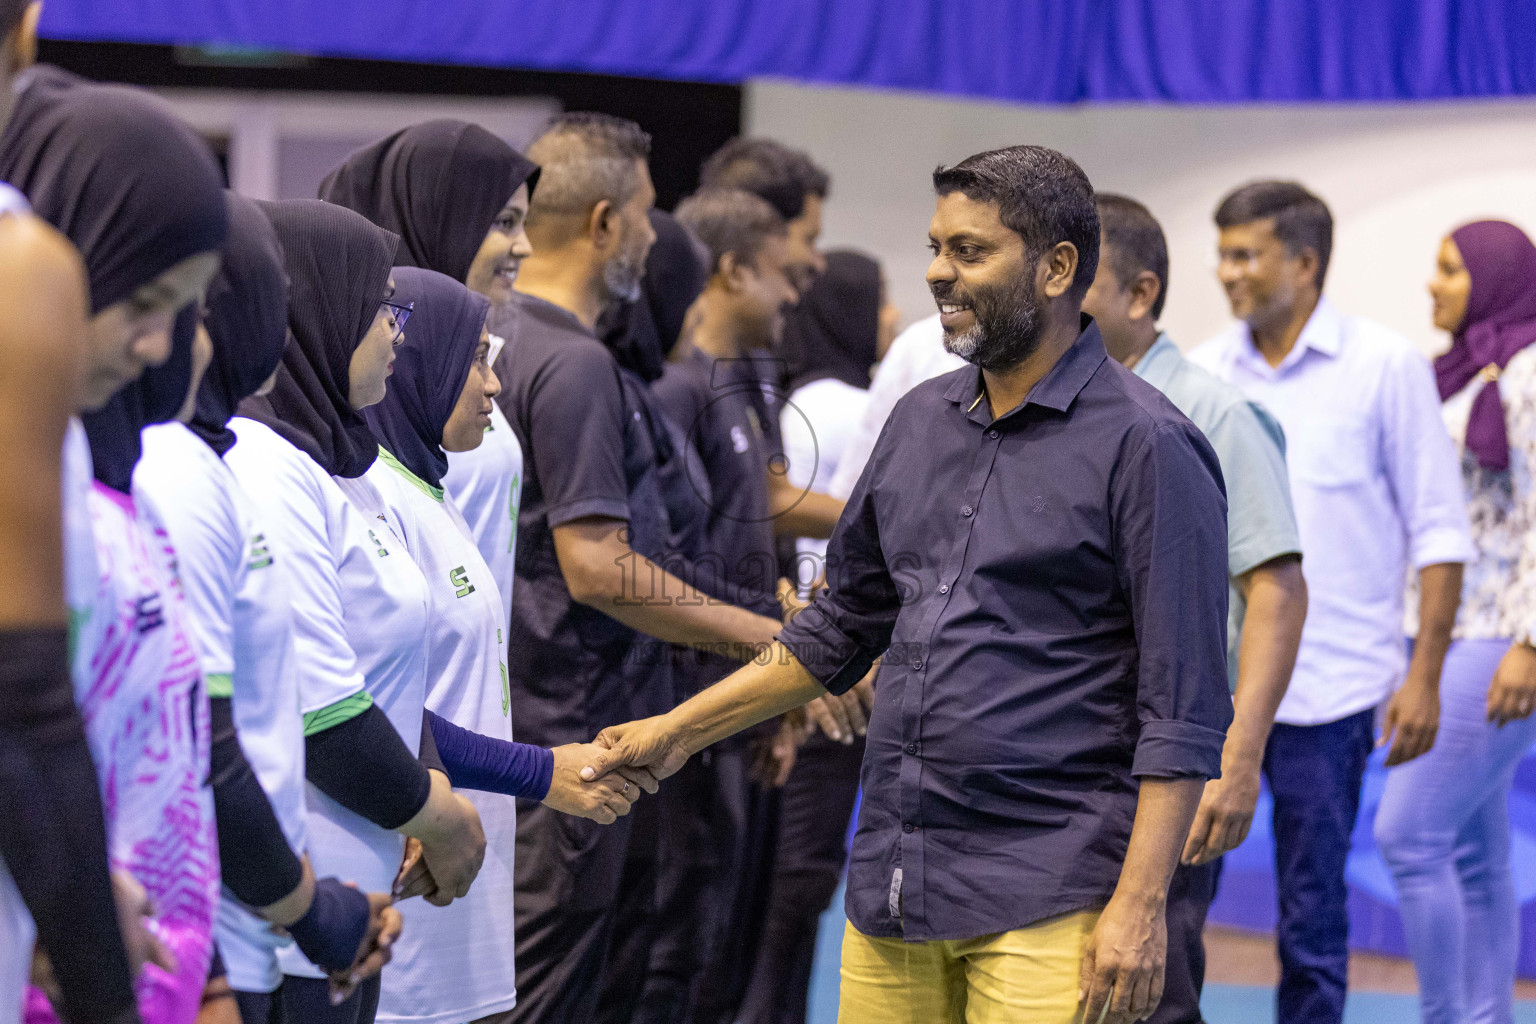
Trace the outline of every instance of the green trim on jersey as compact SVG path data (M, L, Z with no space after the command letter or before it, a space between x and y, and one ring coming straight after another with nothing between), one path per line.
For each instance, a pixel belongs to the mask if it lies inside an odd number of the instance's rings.
M67 655L72 663L78 649L80 636L92 615L92 609L88 607L83 609L68 607L67 612Z
M306 738L340 725L360 715L373 705L373 698L364 690L318 710L304 714L304 734Z
M227 699L233 696L232 676L228 673L210 673L205 676L205 688L210 699Z
M404 476L410 483L437 502L442 503L444 499L444 492L442 488L432 486L417 476L404 466L389 452L380 445L379 450L379 457L389 466Z

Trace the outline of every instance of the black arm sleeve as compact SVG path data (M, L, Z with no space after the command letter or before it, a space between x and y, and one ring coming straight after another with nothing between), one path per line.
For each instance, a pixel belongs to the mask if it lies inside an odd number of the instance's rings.
M306 777L321 791L345 807L386 829L395 830L416 815L427 802L431 784L427 768L408 750L385 713L372 704L364 712L333 727L306 737Z
M18 890L34 920L40 946L46 950L63 997L63 1015L74 1024L127 1024L138 1020L129 966L118 925L107 856L106 832L98 782L69 678L67 632L59 629L0 630L0 822L0 849Z
M212 731L211 744L211 778L215 807L223 884L245 905L258 908L273 904L292 893L302 882L302 863L290 848L269 800L241 750L229 697L210 699Z
M436 717L431 711L424 711L422 722L418 759L427 770L436 770L451 778L437 747L434 730L433 721Z

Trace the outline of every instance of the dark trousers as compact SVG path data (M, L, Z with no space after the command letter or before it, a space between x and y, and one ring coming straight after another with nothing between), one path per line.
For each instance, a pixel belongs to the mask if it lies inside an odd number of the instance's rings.
M620 880L612 934L605 966L596 1018L597 1024L628 1024L634 1016L645 985L650 952L661 926L656 896L659 846L662 828L660 803L666 787L657 796L642 798L630 812L630 838Z
M641 877L649 873L651 912L646 920L630 909L627 895L616 928L598 1019L599 1024L685 1024L693 1018L707 949L717 946L735 891L734 880L746 823L747 768L745 747L738 743L705 749L665 782L657 796L642 799L633 813L638 834L646 820L641 810L654 821L655 844L632 843L624 885L643 884Z
M277 992L269 993L258 993L235 990L235 997L242 1024L285 1024L281 1010L281 1001Z
M1358 811L1363 776L1374 741L1374 711L1368 710L1335 722L1314 726L1274 725L1262 766L1275 802L1273 822L1279 907L1277 937L1282 976L1277 994L1277 1024L1341 1024L1349 971L1346 863Z
M515 949L518 1001L510 1019L521 1024L591 1024L595 1017L619 896L631 829L630 816L608 826L557 812L532 801L518 800L515 873Z
M349 999L337 1006L330 1004L328 980L285 975L279 989L272 994L236 993L242 1024L372 1024L377 1012L381 989L381 977L377 975L361 984Z
M706 938L694 1009L690 1019L693 1024L732 1024L743 999L766 915L780 793L750 780L751 751L744 748L737 753L739 769L721 774L719 792L732 833L727 840L722 830L722 870L718 885L709 898Z
M863 738L848 746L832 741L818 732L802 747L785 787L781 790L777 838L765 920L748 988L738 1018L741 1024L804 1024L820 916L829 906L846 861L847 827L856 802L865 743Z
M1166 913L1167 945L1164 995L1148 1024L1203 1024L1200 1004L1206 965L1203 932L1208 912L1217 890L1222 864L1220 859L1209 864L1191 867L1181 865L1176 869L1170 884Z

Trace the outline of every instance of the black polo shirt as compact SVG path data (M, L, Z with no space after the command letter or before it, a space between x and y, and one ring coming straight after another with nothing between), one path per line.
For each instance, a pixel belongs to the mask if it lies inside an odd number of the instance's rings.
M654 438L643 402L643 382L625 379L612 355L571 312L542 300L518 294L514 326L495 366L503 388L497 400L523 447L525 459L515 559L515 581L506 652L519 740L545 746L589 741L603 728L658 709L657 694L673 695L664 658L648 657L637 633L600 610L574 602L559 567L552 528L594 515L627 521L625 539L637 553L658 560L664 553L669 526L661 495ZM646 600L651 578L637 566L626 575L626 600Z
M898 402L832 537L828 556L829 590L786 627L781 638L831 691L847 690L883 652L862 777L864 797L851 854L847 899L849 920L865 934L921 940L973 938L1107 903L1119 878L1137 802L1137 776L1216 777L1231 706L1226 680L1227 536L1223 485L1217 458L1203 436L1158 391L1108 357L1092 323L1019 407L994 421L974 366L923 383Z
M774 521L769 512L768 485L769 459L777 447L777 431L757 360L746 358L716 358L694 348L678 363L671 363L652 388L661 405L686 436L687 445L699 458L684 462L689 485L682 498L692 506L693 516L701 525L692 541L697 547L682 553L692 558L693 572L689 580L704 594L777 618L779 611L775 588L780 574ZM684 692L696 690L724 676L741 663L686 651L681 658L682 670L694 679Z

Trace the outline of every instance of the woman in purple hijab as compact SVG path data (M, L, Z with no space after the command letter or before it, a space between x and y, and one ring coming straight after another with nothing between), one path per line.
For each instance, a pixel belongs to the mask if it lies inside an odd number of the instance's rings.
M1478 558L1465 566L1462 600L1441 682L1441 719L1435 746L1428 754L1390 771L1375 822L1376 839L1396 882L1404 929L1419 977L1424 1024L1510 1021L1519 933L1517 900L1510 858L1509 793L1517 765L1536 737L1536 647L1536 491L1531 474L1536 455L1536 248L1522 230L1504 221L1481 221L1461 227L1443 240L1430 286L1436 326L1452 334L1452 347L1434 364L1446 426L1461 448L1463 477Z

